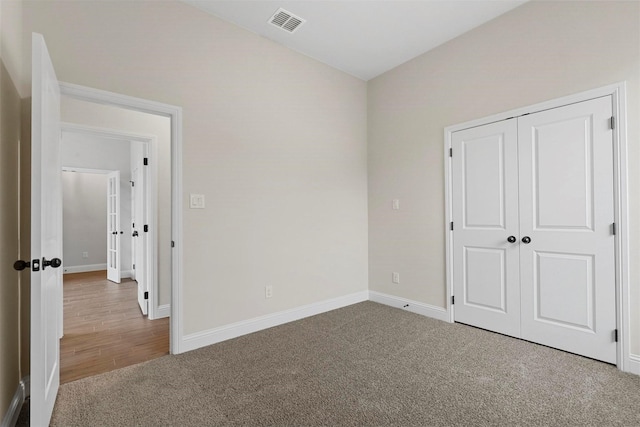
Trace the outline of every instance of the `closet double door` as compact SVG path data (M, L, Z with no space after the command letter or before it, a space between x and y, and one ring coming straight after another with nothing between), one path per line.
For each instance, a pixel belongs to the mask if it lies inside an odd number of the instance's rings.
M612 99L608 96L455 132L452 136L453 277L455 302L455 321L498 332L611 363L616 363L615 331L616 327L615 284L614 176L613 133L611 129Z

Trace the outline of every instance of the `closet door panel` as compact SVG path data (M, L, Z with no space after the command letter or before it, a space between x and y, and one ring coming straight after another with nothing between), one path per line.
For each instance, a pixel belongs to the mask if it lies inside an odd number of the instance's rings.
M517 133L516 120L512 119L454 133L452 139L453 157L452 161L453 181L453 212L454 228L453 235L454 267L455 321L461 322L515 336L520 335L520 308L518 258L518 244L507 241L509 236L517 236L518 229L517 172Z
M518 119L519 165L520 234L522 319L522 338L612 363L616 362L616 349L613 332L616 327L615 314L615 300L614 239L612 225L614 219L613 178L613 135L609 125L612 109L610 96L524 116ZM530 239L529 244L522 241L524 237Z

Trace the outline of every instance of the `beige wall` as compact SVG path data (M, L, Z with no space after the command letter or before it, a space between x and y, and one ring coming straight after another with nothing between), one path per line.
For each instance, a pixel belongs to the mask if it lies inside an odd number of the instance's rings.
M532 1L369 82L368 87L369 175L369 269L370 289L442 307L445 303L445 256L443 130L447 126L626 80L628 84L628 145L629 181L632 308L632 353L640 354L639 308L640 304L640 269L637 261L640 254L640 162L639 129L640 75L640 2L544 2ZM392 271L401 272L401 285L391 284ZM391 210L391 199L400 199L401 211Z
M19 309L20 297L19 273L12 269L12 264L19 256L18 241L18 165L19 159L21 103L17 88L19 82L13 79L18 77L20 72L20 57L15 55L16 41L20 39L19 26L21 12L19 3L6 4L0 1L0 243L0 259L3 260L0 266L0 421L4 417L21 378L20 365L20 313Z
M0 234L0 257L3 261L0 265L0 349L0 420L4 415L18 384L20 378L19 355L20 348L19 333L19 273L12 269L13 262L18 259L18 158L20 131L20 97L3 63L0 68Z
M368 289L367 285L366 83L179 2L106 2L28 1L24 3L24 35L36 30L44 35L60 80L181 106L184 114L183 144L184 286L184 332L188 334ZM190 210L187 205L189 192L206 195L206 210ZM273 299L264 299L264 285L273 285Z

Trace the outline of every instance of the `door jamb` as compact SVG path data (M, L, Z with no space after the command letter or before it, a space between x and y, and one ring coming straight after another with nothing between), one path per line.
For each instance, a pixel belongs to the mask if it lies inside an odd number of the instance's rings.
M631 331L630 316L629 247L627 145L626 88L626 81L547 101L529 106L446 127L444 131L445 210L445 248L446 298L445 307L450 322L455 322L454 306L451 302L453 294L453 251L452 232L449 227L452 220L452 159L449 154L452 146L452 136L454 132L528 114L542 111L606 96L612 96L613 115L616 124L613 131L614 155L614 202L615 206L614 219L617 230L615 238L616 304L616 315L619 340L617 344L617 368L623 371L640 374L640 361L631 355L630 348Z
M182 108L171 105L87 87L68 83L60 82L61 95L77 99L101 104L114 106L141 112L158 115L170 118L171 126L171 210L172 269L170 332L170 353L179 355L183 350L183 304L182 300L183 254L182 250L183 238L181 202L182 198Z

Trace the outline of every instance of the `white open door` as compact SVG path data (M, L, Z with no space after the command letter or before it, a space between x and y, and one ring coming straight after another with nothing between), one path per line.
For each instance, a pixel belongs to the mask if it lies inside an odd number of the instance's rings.
M132 176L134 183L132 190L133 205L133 243L135 256L133 260L135 267L135 275L138 286L138 302L141 310L144 315L148 315L148 293L149 289L148 284L148 264L146 259L147 253L146 249L147 237L148 232L144 233L144 224L147 223L146 218L146 206L145 202L146 188L146 182L145 171L142 164L142 158L140 155L140 162L133 167Z
M31 236L31 368L30 372L31 388L30 419L31 425L38 426L49 425L59 386L59 351L59 333L62 305L62 277L59 258L62 253L61 170L60 153L60 90L57 78L43 38L39 33L32 36L32 105Z
M121 256L120 245L121 241L120 234L120 171L112 171L107 176L107 280L117 283L121 283Z

